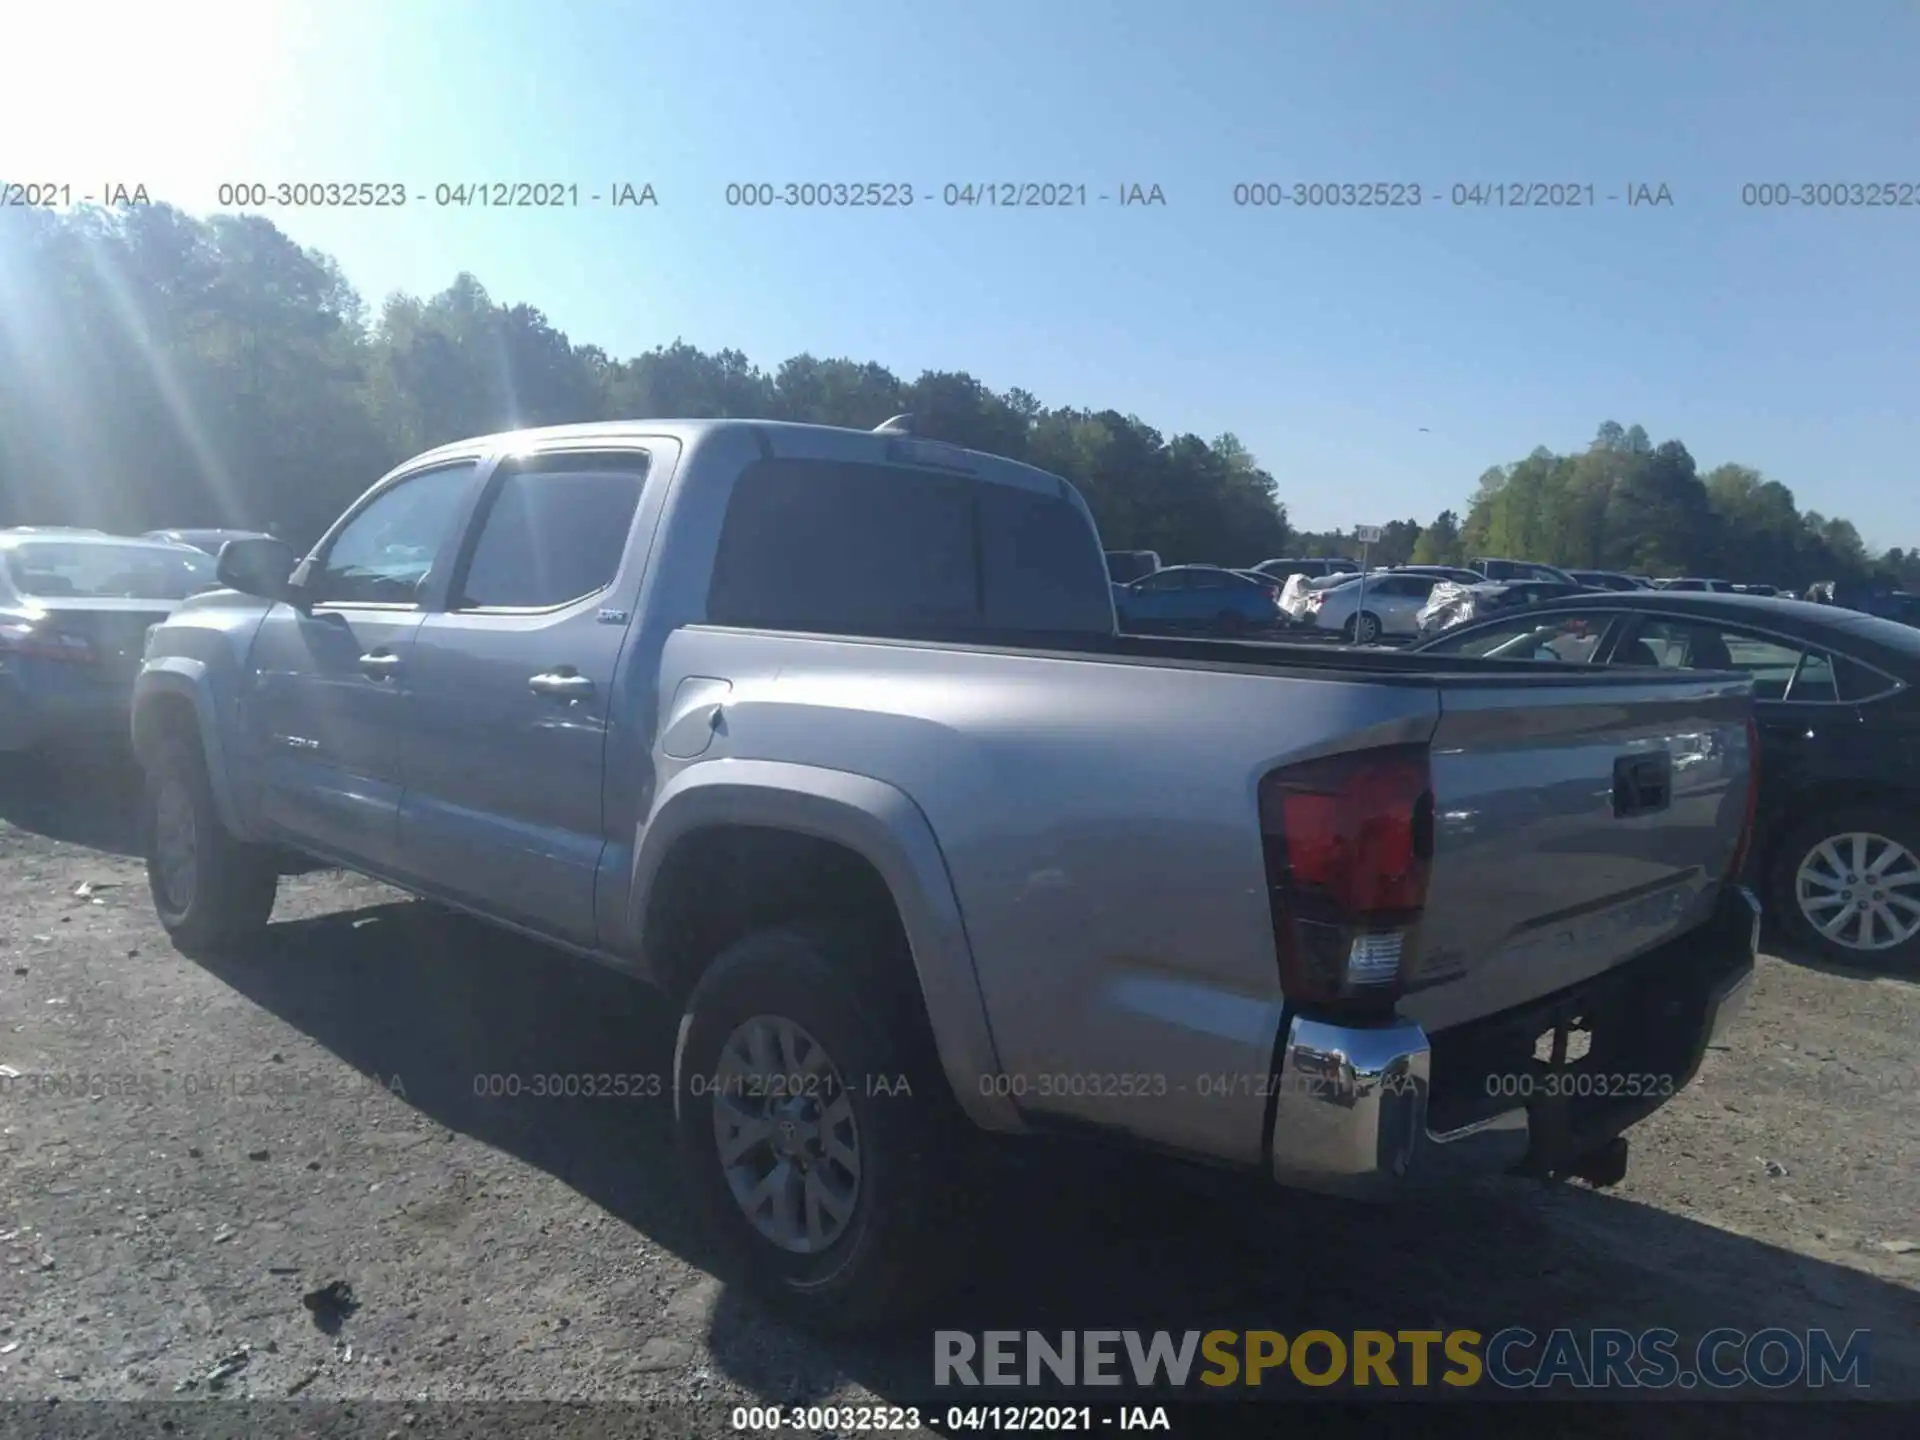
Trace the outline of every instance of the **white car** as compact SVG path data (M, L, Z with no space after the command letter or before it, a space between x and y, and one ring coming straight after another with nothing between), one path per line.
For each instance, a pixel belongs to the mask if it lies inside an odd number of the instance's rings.
M1416 636L1419 632L1417 616L1440 577L1432 575L1385 572L1348 578L1327 588L1307 590L1305 618L1318 629L1339 631L1354 643L1371 644L1385 635Z

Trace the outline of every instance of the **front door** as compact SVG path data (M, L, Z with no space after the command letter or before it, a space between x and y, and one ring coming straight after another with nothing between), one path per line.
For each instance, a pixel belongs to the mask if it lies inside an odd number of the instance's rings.
M267 826L295 846L388 871L396 858L403 722L414 638L425 616L424 593L449 554L478 472L475 463L466 462L403 476L372 493L322 544L305 568L309 609L277 603L262 623L250 650L244 728L259 784L259 810Z
M428 616L416 635L409 671L412 705L404 761L407 785L398 827L406 874L426 888L562 940L595 945L594 881L604 846L603 787L612 680L629 625L628 541L648 470L645 452L555 452L500 463L477 509L466 561L454 574L444 609Z

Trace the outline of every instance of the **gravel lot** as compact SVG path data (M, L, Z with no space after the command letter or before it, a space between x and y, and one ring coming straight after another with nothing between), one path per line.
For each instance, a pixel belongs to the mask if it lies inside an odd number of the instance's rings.
M271 938L256 954L209 968L174 954L156 925L130 843L124 776L96 759L61 774L9 775L0 787L0 1060L15 1073L0 1111L0 1401L171 1400L208 1396L418 1402L449 1400L924 1400L931 1380L926 1330L871 1345L825 1344L793 1332L715 1277L675 1184L666 1100L486 1098L487 1076L668 1075L673 1022L629 981L351 878L323 875L286 881ZM989 1178L1005 1216L950 1324L972 1328L1276 1328L1577 1326L1872 1329L1874 1395L1920 1399L1920 985L1766 958L1751 1009L1693 1088L1636 1131L1629 1180L1613 1192L1494 1181L1430 1209L1376 1211L1266 1193L1136 1160L1053 1152ZM311 1312L301 1297L335 1279L352 1286L351 1313ZM1636 1425L1701 1432L1676 1410Z

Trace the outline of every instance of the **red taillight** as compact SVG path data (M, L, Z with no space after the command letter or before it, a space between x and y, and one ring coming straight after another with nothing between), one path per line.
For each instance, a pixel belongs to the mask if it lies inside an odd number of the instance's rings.
M1728 879L1736 882L1741 878L1750 852L1755 830L1760 781L1760 763L1759 736L1755 719L1749 714L1745 725L1747 741L1747 780L1741 831L1728 872Z
M1425 904L1432 860L1434 811L1427 747L1392 746L1310 761L1273 772L1261 783L1259 804L1283 992L1294 1003L1327 1003L1360 998L1392 999L1404 988L1406 968L1413 958L1413 933Z
M93 664L97 657L92 646L84 637L55 631L40 630L31 622L0 623L0 656L11 656L85 664Z

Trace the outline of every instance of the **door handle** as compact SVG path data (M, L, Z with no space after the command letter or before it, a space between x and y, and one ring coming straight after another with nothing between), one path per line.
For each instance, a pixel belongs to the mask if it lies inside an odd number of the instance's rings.
M531 676L527 684L531 693L568 699L579 699L589 697L594 692L594 684L590 678L568 670L545 672Z
M1669 752L1662 751L1649 754L1617 757L1613 773L1613 809L1617 817L1626 818L1665 810L1671 802L1672 758Z
M359 657L359 663L363 673L376 680L384 680L392 677L400 668L400 656L391 652L372 652Z

